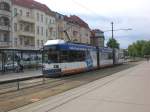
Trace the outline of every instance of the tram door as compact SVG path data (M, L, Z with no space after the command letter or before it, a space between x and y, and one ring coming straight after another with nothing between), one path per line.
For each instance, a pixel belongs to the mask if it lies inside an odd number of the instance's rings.
M0 52L0 72L1 72L3 67L2 66L2 52Z

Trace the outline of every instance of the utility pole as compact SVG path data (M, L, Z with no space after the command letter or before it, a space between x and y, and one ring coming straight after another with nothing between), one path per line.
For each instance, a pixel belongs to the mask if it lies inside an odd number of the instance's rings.
M112 56L113 59L113 65L115 65L115 50L114 46L112 46L113 48L112 47L113 51L112 50L113 58ZM114 39L114 24L115 23L111 22L112 28L112 39Z
M113 29L114 25L114 24L115 23L111 22L112 28L112 40L114 37L114 33L113 35L114 27Z
M116 29L114 30L114 22L111 22L111 30L108 30L103 32L110 32L111 31L112 33L112 37L110 38L114 39L114 31L127 31L132 30L131 28L123 29ZM113 52L112 50L113 57L113 64L115 64L115 49L113 45L112 48Z

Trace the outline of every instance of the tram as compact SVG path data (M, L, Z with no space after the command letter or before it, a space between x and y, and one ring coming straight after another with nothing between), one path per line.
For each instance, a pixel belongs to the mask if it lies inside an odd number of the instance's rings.
M112 49L108 48L100 48L88 45L82 44L73 43L64 41L65 40L48 40L45 44L43 48L43 74L46 76L50 77L54 77L63 76L63 75L79 73L88 71L100 68L101 67L112 66L113 64ZM119 62L119 49L115 55L117 62L116 60L116 64L122 63L121 60Z

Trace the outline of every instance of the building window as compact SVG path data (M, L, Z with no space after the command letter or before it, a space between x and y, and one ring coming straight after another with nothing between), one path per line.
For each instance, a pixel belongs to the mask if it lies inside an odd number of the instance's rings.
M73 31L73 36L77 36L78 32L77 31Z
M39 40L37 40L37 45L39 48Z
M17 40L17 38L15 38L15 46L17 46L18 45Z
M39 21L39 13L37 13L37 21Z
M53 36L55 37L56 36L56 32L54 30L53 32Z
M4 33L3 37L4 35L4 42L8 42L9 40L9 34L8 33Z
M85 36L88 37L88 33L85 33Z
M37 32L38 36L40 31L39 30L39 26L37 26Z
M26 25L24 28L24 31L29 32L30 32L30 25Z
M41 40L41 46L45 45L44 44L43 40Z
M20 24L20 30L23 30L23 24Z
M41 15L41 22L43 22L43 15Z
M17 8L14 8L14 17L17 16Z
M47 16L45 22L46 20L46 25L48 22Z
M51 18L49 21L49 24L51 24Z
M23 45L23 38L20 38L20 45Z
M14 23L14 31L17 31L17 23Z
M22 14L22 10L20 10L20 16L24 15Z
M44 33L43 28L43 27L41 27L41 34L43 37L43 31Z
M46 37L48 37L48 30L46 28Z
M30 13L28 12L26 12L26 16L29 17L30 15Z

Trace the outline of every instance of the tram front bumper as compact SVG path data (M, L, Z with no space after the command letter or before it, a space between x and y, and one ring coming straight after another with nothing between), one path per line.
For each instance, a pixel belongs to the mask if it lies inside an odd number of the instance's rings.
M62 72L61 73L61 69L49 69L47 70L43 70L43 75L50 77L56 77L60 76Z

